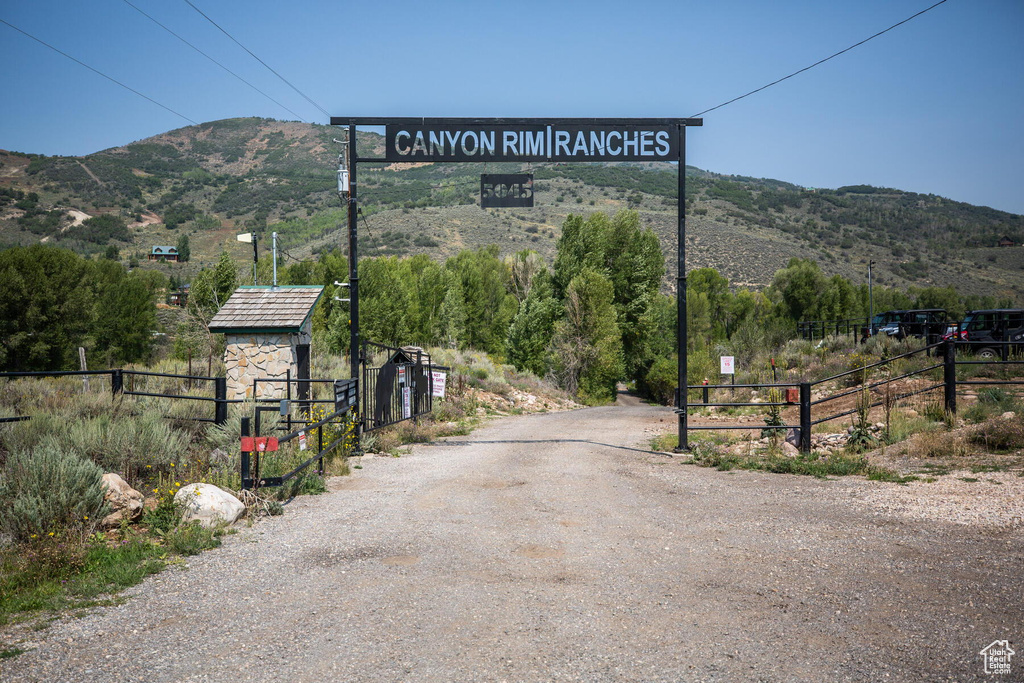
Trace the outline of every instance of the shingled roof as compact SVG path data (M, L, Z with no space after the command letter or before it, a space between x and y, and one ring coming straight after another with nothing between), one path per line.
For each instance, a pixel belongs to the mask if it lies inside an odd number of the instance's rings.
M323 291L323 286L281 286L274 288L267 286L245 286L236 290L213 318L209 326L210 332L225 333L291 333L299 331L309 318Z

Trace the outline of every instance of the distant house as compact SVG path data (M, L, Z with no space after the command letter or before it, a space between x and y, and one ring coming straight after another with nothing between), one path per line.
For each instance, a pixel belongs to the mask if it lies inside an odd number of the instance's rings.
M1004 236L998 241L997 246L1000 247L1012 247L1017 246L1015 242L1007 236Z
M153 260L178 261L178 252L175 246L153 246L151 252L148 257L148 260Z
M188 298L190 287L190 285L186 284L179 287L179 289L169 294L169 304L171 305L183 307L187 305Z

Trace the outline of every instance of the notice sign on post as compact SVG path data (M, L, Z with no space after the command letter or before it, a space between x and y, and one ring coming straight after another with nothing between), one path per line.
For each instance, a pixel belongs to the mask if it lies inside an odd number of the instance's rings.
M730 356L722 356L720 359L720 370L721 374L728 375L734 375L734 357Z
M435 371L431 371L432 385L432 397L439 398L444 398L445 396L447 374L445 372Z

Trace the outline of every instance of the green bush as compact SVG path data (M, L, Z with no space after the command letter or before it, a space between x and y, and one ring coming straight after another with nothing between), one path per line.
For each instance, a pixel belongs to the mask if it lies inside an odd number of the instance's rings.
M66 530L83 532L94 527L106 513L102 481L103 471L93 463L52 443L46 443L30 451L15 452L9 455L0 484L0 499L8 510L0 519L0 529L20 541Z
M677 363L675 358L659 357L652 365L647 374L645 382L647 391L653 399L664 405L672 405L675 399L675 392L678 382L678 372Z
M72 422L68 428L51 434L47 440L63 450L71 451L91 460L106 471L118 472L129 484L136 485L162 471L169 471L170 463L176 463L184 458L188 445L187 435L173 429L160 413L151 411L135 417L113 417L105 414L95 418Z

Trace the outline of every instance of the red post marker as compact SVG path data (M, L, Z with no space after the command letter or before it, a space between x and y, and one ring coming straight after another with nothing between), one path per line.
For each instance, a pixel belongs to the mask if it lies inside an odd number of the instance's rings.
M279 450L279 442L277 437L241 437L241 450L248 452L262 452L275 451Z

